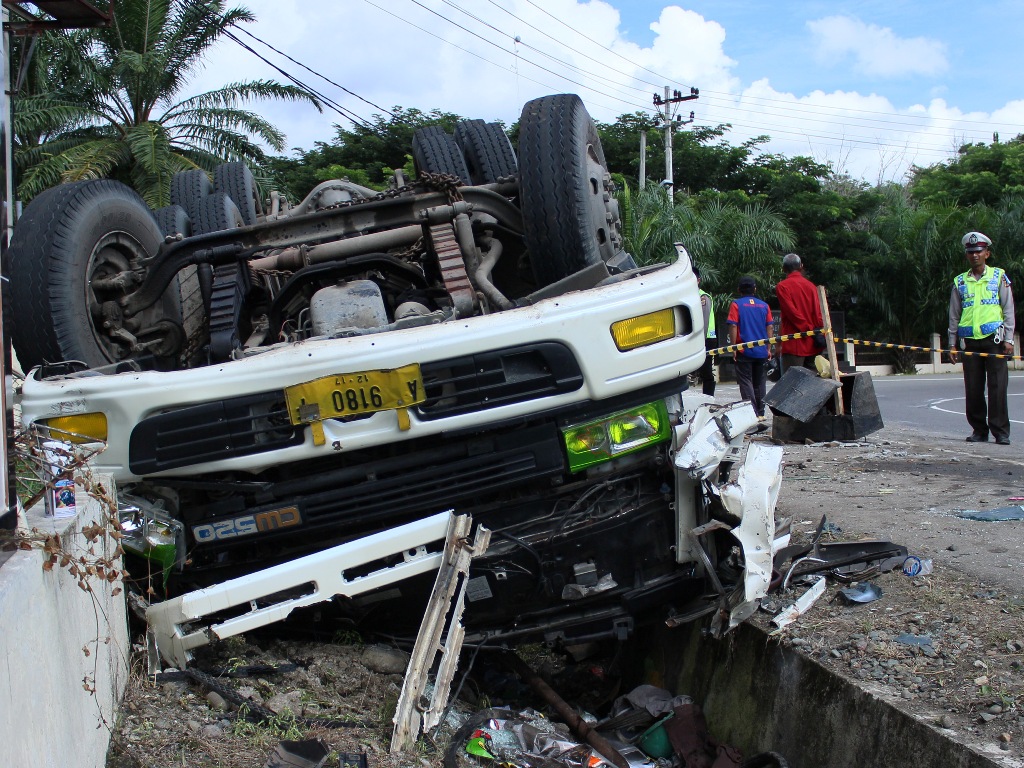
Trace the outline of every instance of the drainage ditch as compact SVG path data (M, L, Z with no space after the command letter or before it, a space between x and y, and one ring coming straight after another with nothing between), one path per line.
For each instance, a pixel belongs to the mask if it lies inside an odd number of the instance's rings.
M896 708L879 695L838 676L804 655L780 644L756 627L745 623L721 641L703 636L697 624L675 629L659 629L639 634L629 655L637 665L631 676L668 690L687 693L703 707L712 737L749 755L772 751L784 755L792 768L903 768L909 764L947 768L998 768L1009 763L994 761L970 746L951 739L938 728L933 727Z

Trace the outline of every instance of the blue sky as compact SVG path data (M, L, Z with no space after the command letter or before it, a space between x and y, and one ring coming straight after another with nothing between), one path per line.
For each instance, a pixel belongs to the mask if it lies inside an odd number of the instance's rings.
M728 139L735 144L764 133L773 138L763 151L807 155L867 181L902 178L911 164L926 165L948 159L962 141L991 141L994 131L1006 139L1024 132L1024 96L1019 85L1024 56L1019 36L1024 29L1024 3L982 0L973 4L892 0L769 3L744 0L700 0L672 5L651 0L346 0L240 0L258 16L241 37L272 62L324 92L348 113L364 119L398 105L513 122L525 101L552 92L579 92L595 118L608 123L620 114L652 109L651 95L664 86L700 88L701 98L684 105L684 116L692 108L697 125L732 124ZM320 115L306 105L260 105L260 109L288 133L288 146L309 148L334 136L333 124L350 125L337 110ZM192 85L197 91L235 80L283 76L231 42L224 42Z

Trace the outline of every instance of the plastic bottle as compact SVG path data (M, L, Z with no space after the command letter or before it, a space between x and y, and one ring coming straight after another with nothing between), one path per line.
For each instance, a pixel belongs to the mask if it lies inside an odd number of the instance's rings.
M928 575L932 573L932 559L922 559L916 556L911 555L906 558L903 564L902 570L904 574L911 577Z

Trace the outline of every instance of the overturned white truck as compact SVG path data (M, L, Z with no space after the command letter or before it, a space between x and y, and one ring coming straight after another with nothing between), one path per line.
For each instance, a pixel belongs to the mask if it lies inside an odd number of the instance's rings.
M499 124L461 122L452 136L437 128L417 131L413 148L419 179L410 183L399 174L383 194L343 181L324 182L294 206L275 194L263 200L244 164L180 173L172 181L172 206L153 212L125 186L105 180L63 184L32 201L17 225L9 251L15 349L29 372L20 393L23 420L52 438L105 445L92 464L115 481L130 570L164 598L234 579L348 542L399 530L452 508L492 530L490 547L470 568L465 619L468 636L541 637L552 643L630 634L639 620L681 621L715 612L720 627L743 619L768 590L777 535L774 517L782 450L743 443L757 421L746 404L715 407L681 395L705 356L699 298L688 254L679 246L673 263L638 268L623 248L617 204L595 127L578 96L552 95L523 107L517 156ZM422 574L333 599L339 611L358 624L416 628L433 579ZM341 575L342 584L385 572L441 546L440 541L384 554ZM240 610L258 610L259 600L247 599Z

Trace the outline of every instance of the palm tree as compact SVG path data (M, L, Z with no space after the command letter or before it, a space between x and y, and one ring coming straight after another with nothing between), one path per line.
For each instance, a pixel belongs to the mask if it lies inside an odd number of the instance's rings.
M260 167L266 159L260 141L276 151L283 151L285 136L259 114L239 107L246 100L269 98L308 101L321 110L319 101L303 89L269 80L238 82L176 102L175 98L202 65L202 54L233 27L256 18L245 8L225 9L222 0L114 0L114 22L111 28L51 34L45 45L45 57L36 67L35 93L15 101L14 128L19 141L16 160L21 171L18 196L27 200L57 183L112 176L134 187L152 208L168 204L171 175L180 170L211 169L220 162L238 159Z
M697 195L677 194L673 201L662 187L650 187L635 192L627 184L618 195L626 250L642 265L674 258L673 242L682 242L701 271L703 287L714 295L719 308L723 307L727 296L734 294L739 277L745 274L754 275L762 286L772 285L781 274L780 254L792 249L796 240L785 220L765 204L753 201L741 207L714 195Z
M859 295L874 317L871 330L874 338L905 345L926 345L930 334L945 327L953 276L965 268L960 238L968 226L968 211L955 205L916 206L903 186L892 184L883 191L883 203L870 219L870 241L875 253L866 259L862 269L855 277ZM892 354L896 370L913 373L916 369L911 351L895 349Z

